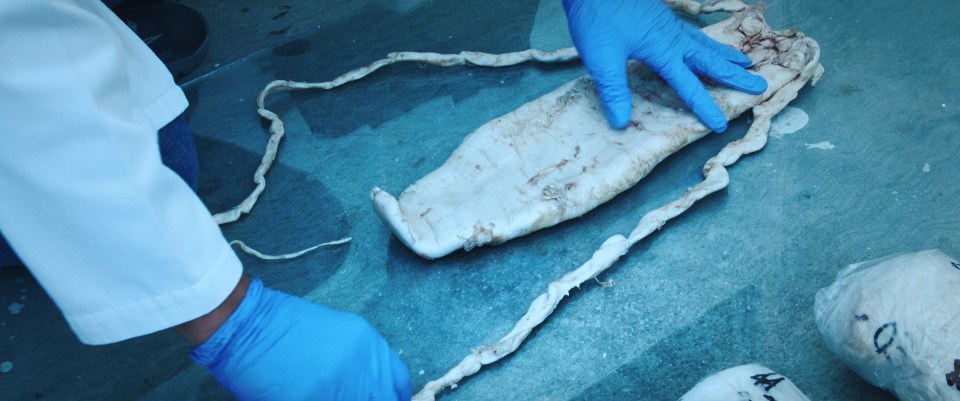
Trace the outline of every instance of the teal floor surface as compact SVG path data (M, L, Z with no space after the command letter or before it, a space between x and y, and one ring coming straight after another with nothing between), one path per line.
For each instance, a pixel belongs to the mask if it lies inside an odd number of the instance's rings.
M960 257L960 156L960 2L771 0L766 15L771 27L797 28L820 43L825 74L816 87L806 87L792 104L809 115L809 124L798 132L771 138L766 148L731 167L729 188L706 199L638 244L599 279L616 281L609 289L590 281L574 292L517 352L444 393L442 400L675 400L707 374L755 361L784 373L813 400L893 400L891 395L864 382L827 350L813 321L813 295L848 264L899 252L936 248ZM375 185L396 194L440 165L473 129L585 73L579 62L556 65L523 65L498 69L396 65L334 91L273 94L268 107L282 116L288 130L262 199L249 216L223 227L227 239L239 239L267 253L281 253L348 236L354 240L289 261L265 262L242 255L248 271L273 287L325 305L363 315L387 338L411 372L415 391L457 363L475 347L494 342L507 332L547 284L586 261L607 236L629 233L643 214L677 197L701 180L700 169L722 146L746 133L747 117L736 119L725 134L708 136L667 159L635 187L582 217L498 246L488 246L430 261L418 257L392 236L373 211L368 193ZM211 54L183 84L192 104L186 116L196 134L201 160L201 196L213 212L231 207L249 192L268 134L254 107L257 94L270 80L325 81L399 50L452 53L464 50L499 52L570 45L559 0L442 2L436 1L290 2L287 6L183 0L205 13L211 24ZM23 310L0 312L0 361L10 361L13 369L0 375L0 399L229 400L212 378L188 359L185 346L171 333L160 333L108 346L90 347L79 344L51 302L24 269L0 270L0 305L21 304ZM692 21L709 24L720 17L708 16ZM809 147L828 141L832 148Z

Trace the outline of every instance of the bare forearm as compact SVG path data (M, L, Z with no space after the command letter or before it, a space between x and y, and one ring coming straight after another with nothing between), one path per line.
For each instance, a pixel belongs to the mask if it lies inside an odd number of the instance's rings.
M218 306L212 311L202 316L174 327L173 330L189 344L191 348L198 346L206 341L231 315L237 308L243 299L245 295L250 282L250 277L244 274L230 295Z

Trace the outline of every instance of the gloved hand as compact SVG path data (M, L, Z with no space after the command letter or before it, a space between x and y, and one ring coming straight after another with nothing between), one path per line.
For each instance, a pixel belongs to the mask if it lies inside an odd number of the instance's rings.
M260 280L253 279L243 300L227 321L206 341L191 352L194 361L205 366L224 387L240 400L409 400L411 391L409 372L383 338L362 317L332 310L296 297L265 288Z
M747 56L708 37L695 28L678 19L669 8L658 0L563 0L573 41L600 95L608 121L614 128L621 129L630 122L632 106L626 71L626 61L630 59L642 61L659 74L677 93L706 126L716 132L723 132L727 127L727 120L694 73L698 73L731 87L752 94L763 93L767 87L766 81L761 77L749 73L743 68L750 66L751 61Z

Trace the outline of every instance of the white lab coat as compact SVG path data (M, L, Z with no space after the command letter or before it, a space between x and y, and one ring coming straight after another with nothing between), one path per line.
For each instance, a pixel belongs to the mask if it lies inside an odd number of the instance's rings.
M54 300L81 341L90 344L110 343L164 329L206 314L220 304L237 284L243 268L206 208L179 176L161 163L156 132L186 109L186 98L162 63L141 40L99 0L3 0L0 4L0 229L35 277Z

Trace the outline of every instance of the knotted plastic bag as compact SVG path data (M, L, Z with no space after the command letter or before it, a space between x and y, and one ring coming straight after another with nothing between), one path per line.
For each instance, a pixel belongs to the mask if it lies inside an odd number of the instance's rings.
M764 401L768 400L783 401L810 401L789 379L762 365L756 364L749 364L730 368L714 374L704 379L693 388L681 397L678 401Z
M879 259L850 265L839 273L835 282L817 293L815 304L816 323L828 347L853 370L871 384L892 392L901 400L960 400L960 384L957 379L960 368L960 262L938 250L929 250L920 252L894 255Z

